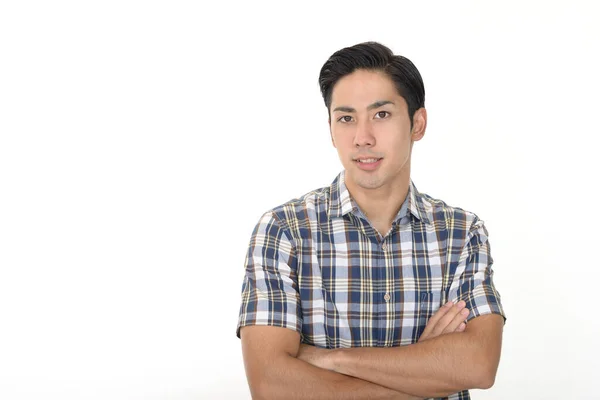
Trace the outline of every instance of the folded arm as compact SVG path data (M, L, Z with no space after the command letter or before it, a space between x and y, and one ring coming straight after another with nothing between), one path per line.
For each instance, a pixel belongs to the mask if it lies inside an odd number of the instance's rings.
M248 326L242 328L240 332L246 373L253 399L257 400L270 399L340 399L394 399L399 400L420 398L412 396L363 380L313 366L306 362L296 358L300 345L300 337L298 333L290 329L268 326Z
M469 323L464 331L441 335L412 345L390 348L356 348L315 351L310 358L312 363L333 371L365 380L395 390L421 397L442 397L467 389L479 388L486 389L493 385L500 357L503 317L494 313L474 318Z

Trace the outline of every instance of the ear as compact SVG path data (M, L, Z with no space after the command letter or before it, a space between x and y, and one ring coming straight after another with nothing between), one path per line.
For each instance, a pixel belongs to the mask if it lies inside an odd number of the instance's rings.
M331 119L328 119L328 128L329 126L330 135L333 147L336 148L337 148L335 142L332 132L331 127Z
M425 133L426 128L427 124L427 114L426 109L422 107L421 109L416 110L413 116L413 126L411 136L412 141L418 141L422 139Z

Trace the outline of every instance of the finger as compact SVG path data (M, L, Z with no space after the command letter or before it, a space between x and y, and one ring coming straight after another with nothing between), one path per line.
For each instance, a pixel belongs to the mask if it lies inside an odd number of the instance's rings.
M446 328L461 311L465 308L466 304L465 302L461 300L450 308L438 322L433 329L432 334L437 336L443 333Z
M424 330L419 339L419 341L426 340L430 336L433 329L436 325L440 318L450 309L453 304L452 301L448 301L445 305L440 308L428 321Z
M462 322L459 326L456 331L459 332L463 332L466 328L466 323L464 322Z
M459 326L463 323L468 316L470 312L468 308L463 308L461 311L456 314L452 321L451 320L443 331L443 333L450 333L456 331Z
M445 305L438 310L429 320L421 336L422 338L426 338L433 330L436 325L441 318L451 309L453 305L453 301L448 301Z

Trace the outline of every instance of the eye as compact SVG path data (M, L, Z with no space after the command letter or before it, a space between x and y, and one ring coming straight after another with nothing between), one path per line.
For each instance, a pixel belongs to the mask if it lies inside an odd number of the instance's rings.
M375 118L380 119L386 118L386 117L390 115L390 113L386 111L380 111L375 114Z
M343 117L338 118L338 122L340 122L347 123L352 121L352 117L348 115L341 116Z

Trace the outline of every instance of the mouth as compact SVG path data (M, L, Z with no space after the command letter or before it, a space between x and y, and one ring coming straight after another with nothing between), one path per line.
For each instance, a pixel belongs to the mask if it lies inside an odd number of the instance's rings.
M381 160L383 158L363 158L359 159L355 159L354 161L364 164L370 164L375 163Z
M356 158L358 159L354 159L354 161L358 167L359 168L363 170L370 171L374 170L379 167L383 158Z

